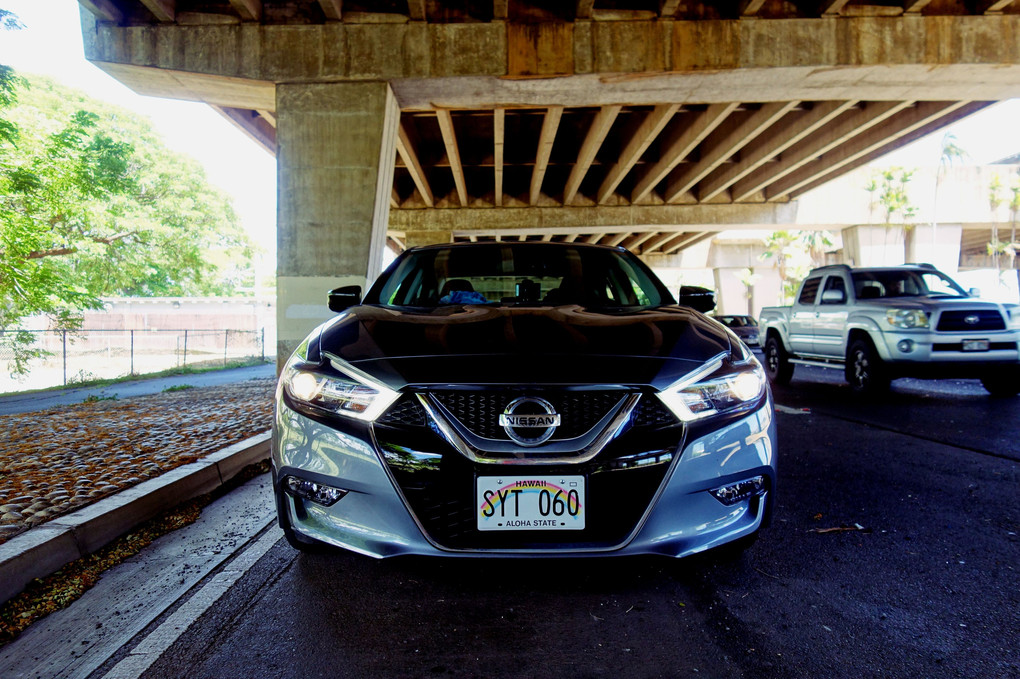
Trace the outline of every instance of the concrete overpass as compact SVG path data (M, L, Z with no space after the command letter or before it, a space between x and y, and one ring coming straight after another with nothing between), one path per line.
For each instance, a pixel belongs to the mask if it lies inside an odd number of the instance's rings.
M363 284L377 273L385 242L396 249L425 242L503 238L570 240L622 244L644 255L680 253L719 230L789 224L797 197L909 141L937 130L1000 99L1020 96L1020 6L1013 0L902 0L902 4L868 4L859 0L702 2L589 0L567 3L550 0L285 0L80 0L87 58L140 93L207 102L277 154L279 170L278 256L279 352L285 356L310 327L328 315L321 301L324 290L342 284Z

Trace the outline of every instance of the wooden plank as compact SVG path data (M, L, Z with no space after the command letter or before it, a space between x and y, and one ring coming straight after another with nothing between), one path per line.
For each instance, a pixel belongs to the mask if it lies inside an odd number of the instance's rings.
M594 0L578 0L576 8L576 19L591 19L594 6Z
M821 177L831 174L840 168L869 153L969 103L970 102L920 102L914 107L899 113L880 126L854 136L850 141L831 150L766 189L766 196L769 201L783 197L814 182Z
M590 244L598 243L606 234L602 233L595 233L589 235L583 239L583 242Z
M427 21L426 0L408 0L408 16L413 21Z
M563 110L563 106L553 106L548 108L545 114L536 153L536 158L532 173L529 195L529 201L532 206L537 204L552 148Z
M341 21L343 17L342 4L342 0L318 0L320 6L326 18L331 21Z
M661 181L713 131L720 125L739 104L733 102L712 105L698 115L691 124L679 131L675 137L665 142L664 149L660 151L660 160L645 172L644 176L637 182L631 195L631 202L636 203L651 192L657 184Z
M262 14L262 0L231 0L229 1L243 21L260 21Z
M738 8L738 13L741 18L756 18L759 11L764 4L765 0L740 0Z
M166 23L174 23L176 14L175 0L141 0L142 4L150 11L159 22Z
M391 190L390 203L391 208L399 208L400 202L400 197L398 192L394 186Z
M842 116L838 121L793 148L789 154L784 154L778 164L769 166L766 172L759 173L735 184L732 190L732 201L737 202L743 200L772 183L799 169L821 155L839 146L855 136L880 123L913 104L907 100L906 102L872 102L853 114Z
M423 200L428 207L434 207L434 197L419 159L414 149L414 144L403 119L398 125L398 136L396 142L396 153L400 156Z
M731 167L713 177L700 188L698 200L702 202L710 200L769 161L847 111L857 102L848 100L847 102L821 102L802 114L792 118L762 135L761 142Z
M455 183L457 193L461 206L467 206L468 202L465 175L460 159L458 146L450 111L445 109L437 109L436 113L451 169Z
M118 5L111 0L79 0L79 4L84 7L100 20L116 23L122 23L124 16Z
M954 110L950 113L934 120L904 135L899 136L887 144L860 156L851 162L844 165L830 174L823 175L813 182L802 187L791 193L789 197L794 198L835 178L880 158L885 155L914 141L942 130L946 126L952 124L989 106L995 102L973 102Z
M577 160L572 168L564 190L563 203L568 206L573 200L589 168L608 133L622 108L619 104L610 106L603 106L596 115L588 131L580 149Z
M850 0L821 0L819 3L819 14L823 16L835 16L839 14L842 9Z
M664 193L665 202L673 202L694 188L694 186L742 148L774 125L800 102L795 101L767 103L731 131L711 149L703 152L699 161L691 167L681 172L679 176L669 182Z
M494 161L495 205L498 207L503 205L503 176L505 120L505 110L497 107L494 111L493 129L494 127Z
M608 200L622 180L637 162L646 149L668 123L679 108L679 104L663 104L655 107L645 118L640 126L633 135L621 153L618 161L611 167L598 192L597 202L601 204Z

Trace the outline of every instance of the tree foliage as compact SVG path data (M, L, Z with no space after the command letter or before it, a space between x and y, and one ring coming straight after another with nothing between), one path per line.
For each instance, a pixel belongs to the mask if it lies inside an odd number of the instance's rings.
M45 314L57 328L75 328L83 310L101 307L101 297L119 295L158 296L232 294L250 273L252 249L227 198L207 181L196 161L166 149L145 118L97 101L45 78L20 78L9 70L0 80L0 329L9 331L30 315ZM16 371L23 371L30 353L26 336L4 331L0 342L15 350Z

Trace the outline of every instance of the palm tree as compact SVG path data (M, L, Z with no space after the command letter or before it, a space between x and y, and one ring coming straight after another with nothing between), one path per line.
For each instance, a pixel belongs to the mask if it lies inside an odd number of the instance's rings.
M932 217L932 245L934 253L936 245L936 234L938 217L937 208L937 202L940 185L946 174L958 161L962 162L969 157L967 151L957 144L957 140L954 134L947 133L942 137L939 162L939 166L936 173L935 188L933 196Z

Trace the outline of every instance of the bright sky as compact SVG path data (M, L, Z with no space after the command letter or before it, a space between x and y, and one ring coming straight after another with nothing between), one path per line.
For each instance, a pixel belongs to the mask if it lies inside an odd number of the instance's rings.
M268 254L263 265L275 270L276 179L274 158L205 104L139 96L84 59L79 20L79 7L76 0L0 0L0 6L17 14L27 28L19 31L0 31L0 61L22 71L48 75L65 84L79 88L95 98L111 102L149 116L170 147L193 156L204 165L209 179L234 198L234 205L246 229ZM976 164L988 163L1020 152L1020 100L1011 100L975 115L947 129ZM942 132L921 140L881 159L876 164L912 167L938 163Z

